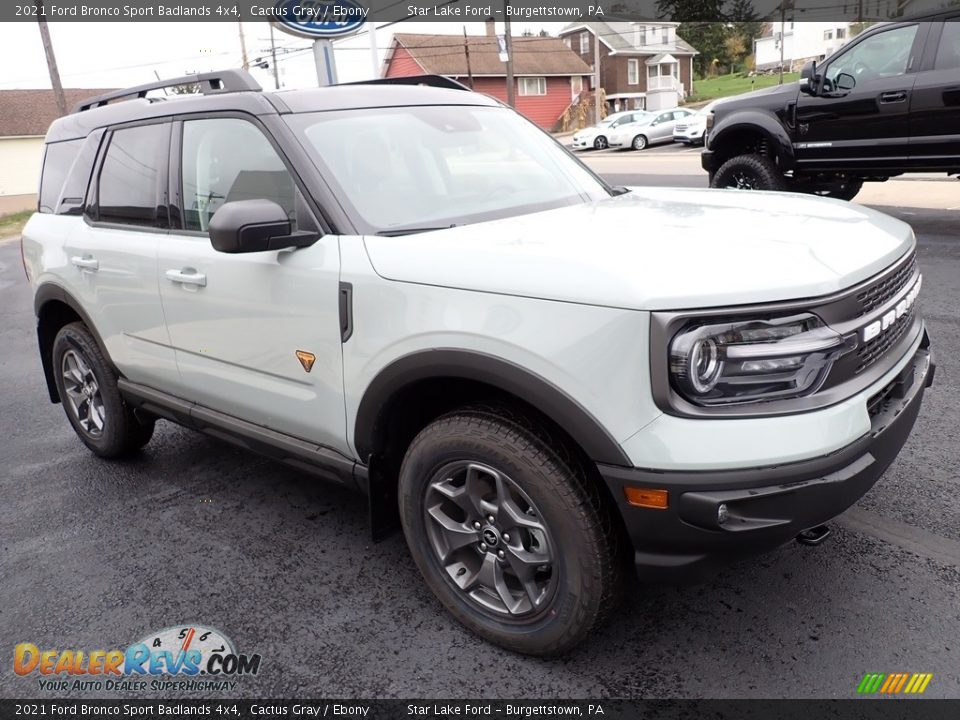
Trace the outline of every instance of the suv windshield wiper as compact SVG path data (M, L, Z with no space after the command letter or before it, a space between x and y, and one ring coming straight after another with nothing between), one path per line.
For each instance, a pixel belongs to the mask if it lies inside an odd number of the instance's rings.
M376 233L377 236L393 237L421 233L430 232L457 227L456 223L451 225L427 227L409 227L383 230Z

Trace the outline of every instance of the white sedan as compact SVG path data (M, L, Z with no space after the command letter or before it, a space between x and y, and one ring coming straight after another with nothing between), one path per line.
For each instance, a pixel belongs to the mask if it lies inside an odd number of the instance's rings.
M631 147L635 150L642 150L650 145L673 141L673 129L677 123L693 115L691 111L683 109L676 109L655 113L647 113L640 121L620 126L609 136L609 144L611 148L622 148Z
M673 131L673 141L694 145L704 145L707 117L713 113L714 109L722 100L714 100L702 108L686 120L676 124Z
M623 125L638 121L648 114L644 111L625 111L609 115L594 126L582 129L573 136L571 148L575 150L594 149L602 150L608 147L608 139L610 132Z

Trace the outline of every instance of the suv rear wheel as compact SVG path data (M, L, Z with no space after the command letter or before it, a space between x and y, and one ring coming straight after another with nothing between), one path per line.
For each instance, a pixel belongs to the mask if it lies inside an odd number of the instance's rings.
M64 326L55 337L52 349L52 361L57 389L68 420L83 443L99 457L114 458L131 453L148 443L154 431L154 422L140 423L121 396L117 386L116 377L87 328L80 321Z
M555 444L534 424L510 414L487 409L464 409L439 418L419 433L408 449L400 471L399 489L401 520L412 555L432 591L457 619L481 636L512 651L541 656L561 654L577 645L615 606L624 573L618 527L578 462Z
M711 188L731 188L735 189L779 191L785 188L784 178L775 164L771 159L761 155L753 154L746 154L738 156L726 161L717 171L712 178L710 184Z

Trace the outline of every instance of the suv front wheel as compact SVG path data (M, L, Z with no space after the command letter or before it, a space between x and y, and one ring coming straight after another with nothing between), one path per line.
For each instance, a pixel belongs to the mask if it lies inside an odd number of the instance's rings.
M710 183L711 188L725 188L734 189L779 191L785 189L784 179L773 160L764 156L756 154L744 154L725 161L713 176Z
M154 431L154 422L141 423L120 395L115 375L92 336L82 322L76 322L64 326L55 337L52 349L52 365L57 389L68 420L83 443L99 457L114 458L131 453L148 443Z
M533 423L509 413L487 409L465 409L441 417L422 430L409 447L400 471L399 490L401 519L411 554L432 591L457 619L479 635L511 651L540 656L559 655L580 643L609 613L618 598L625 565L616 523L580 464Z

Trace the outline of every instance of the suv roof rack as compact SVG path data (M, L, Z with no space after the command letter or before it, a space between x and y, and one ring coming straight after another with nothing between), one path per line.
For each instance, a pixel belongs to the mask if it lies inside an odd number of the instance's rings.
M376 85L380 84L393 85L420 85L441 88L468 91L472 91L469 87L451 78L439 75L434 75L427 74L416 76L385 78L347 83L341 85Z
M164 80L106 93L83 101L74 108L73 113L83 112L92 108L105 106L111 101L135 96L143 99L149 91L194 84L199 84L201 94L206 95L247 91L262 91L261 87L247 71L236 69L226 69L221 71L193 74L167 80Z

